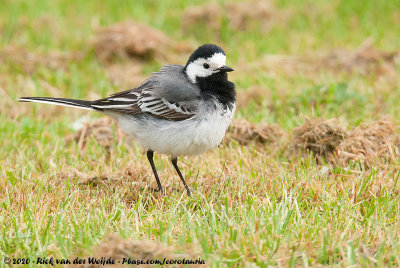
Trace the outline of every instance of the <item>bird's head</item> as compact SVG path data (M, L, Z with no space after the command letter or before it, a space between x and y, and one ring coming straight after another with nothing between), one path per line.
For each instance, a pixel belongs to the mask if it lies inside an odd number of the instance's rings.
M192 54L189 59L184 69L187 75L192 82L195 83L198 77L208 77L220 73L224 73L229 72L234 70L226 65L226 57L223 49L213 44L205 44L196 49Z

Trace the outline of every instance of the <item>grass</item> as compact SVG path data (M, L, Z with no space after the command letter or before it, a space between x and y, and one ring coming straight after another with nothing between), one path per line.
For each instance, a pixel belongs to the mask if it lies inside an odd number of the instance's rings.
M313 72L288 72L263 68L245 68L260 61L265 54L315 55L340 48L354 50L367 38L373 38L376 48L387 51L400 49L400 4L395 1L287 1L275 0L274 18L270 30L266 33L256 27L245 31L232 30L223 22L221 34L214 34L202 25L190 32L182 32L180 22L185 7L199 5L204 1L103 1L40 1L0 0L0 51L11 46L43 56L55 51L68 52L85 52L83 59L67 61L56 69L40 63L28 68L13 57L0 57L0 149L0 252L3 256L35 259L39 256L63 258L73 258L87 254L110 233L116 233L120 238L154 240L173 247L177 252L190 252L204 259L209 266L242 266L254 264L261 266L322 266L327 265L350 266L400 266L400 211L399 160L366 170L359 165L333 167L317 164L312 155L296 155L290 159L265 145L241 146L234 142L203 155L180 160L182 170L194 192L192 198L187 196L167 157L156 155L156 162L166 193L165 197L151 190L156 184L142 149L136 146L126 147L117 142L108 150L92 139L82 151L76 143L66 143L65 136L73 132L72 123L84 116L97 117L94 113L50 106L16 103L15 98L21 96L61 96L75 98L101 97L122 90L108 79L106 66L98 61L91 44L97 25L105 26L128 19L138 20L161 30L173 39L197 45L207 42L217 42L226 49L229 64L237 70L229 77L236 83L239 95L254 85L267 92L260 104L251 103L237 112L236 117L259 123L278 124L287 131L304 123L304 116L336 118L351 127L389 115L398 123L400 100L399 65L395 69L397 76L336 72L322 68ZM166 62L144 61L142 75L148 75ZM101 183L89 185L82 179L102 175L106 178Z

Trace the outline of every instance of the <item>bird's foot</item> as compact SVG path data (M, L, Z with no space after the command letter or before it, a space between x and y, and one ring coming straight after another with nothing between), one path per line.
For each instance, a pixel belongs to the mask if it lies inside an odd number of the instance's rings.
M163 188L152 188L154 192L161 192L159 193L164 194L164 192Z
M189 187L186 187L187 195L190 196L191 196L191 191Z

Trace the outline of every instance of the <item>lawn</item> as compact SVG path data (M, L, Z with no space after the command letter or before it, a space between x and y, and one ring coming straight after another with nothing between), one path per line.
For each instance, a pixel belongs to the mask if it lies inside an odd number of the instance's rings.
M233 1L208 2L195 0L152 1L0 0L0 182L0 267L5 267L4 258L29 258L33 267L39 258L70 259L93 257L129 257L139 259L202 259L209 267L244 266L400 266L400 137L400 1L380 1L336 0L252 1L243 4ZM144 150L122 134L116 125L102 119L100 114L71 108L17 102L16 98L24 96L45 96L94 99L134 87L165 63L185 64L190 52L202 43L216 43L225 49L228 65L236 70L228 75L236 85L239 105L235 117L236 125L219 148L199 156L180 158L180 167L194 193L188 197L167 156L156 155L155 162L165 190L164 196L155 190L156 184ZM105 28L121 22L140 23L146 30L137 32L135 36L154 35L157 45L144 55L136 56L118 47L102 58L102 53L111 47L109 42L100 43L99 34L107 34ZM146 37L143 46L150 46Z

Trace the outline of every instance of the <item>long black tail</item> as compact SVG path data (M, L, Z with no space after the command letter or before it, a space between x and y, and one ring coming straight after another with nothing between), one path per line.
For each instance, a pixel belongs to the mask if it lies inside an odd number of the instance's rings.
M46 103L55 105L59 105L63 106L72 107L89 110L96 110L91 106L93 102L92 101L78 100L74 99L58 98L37 97L36 97L22 97L17 99L22 102L31 102Z

